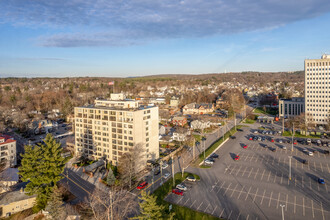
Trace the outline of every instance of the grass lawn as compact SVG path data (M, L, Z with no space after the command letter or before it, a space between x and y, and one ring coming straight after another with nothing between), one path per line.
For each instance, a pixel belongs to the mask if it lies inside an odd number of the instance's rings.
M223 142L223 138L221 136L221 138L214 142L210 147L205 150L205 158L207 158L219 145ZM234 126L233 128L226 133L225 132L224 138L225 140L229 138L231 136L236 133ZM197 162L194 164L198 166L204 159L204 154L203 152L199 155L199 159L195 161ZM237 129L239 129L243 126L239 125L238 124Z
M256 121L257 120L249 119L248 118L244 120L243 123L250 124L254 124Z
M308 136L303 135L298 132L296 132L294 136L294 137L301 138L320 138L320 136L318 135L306 135ZM291 138L292 134L290 131L289 131L284 131L283 136L290 136Z
M274 115L278 114L278 111L273 109L267 109L267 107L265 112L262 107L258 107L252 111L255 113L259 113L266 114Z
M211 168L211 166L207 165L202 165L198 167L201 168L205 168L203 169L207 168Z
M171 178L168 180L152 194L157 197L157 203L163 205L168 208L170 204L172 204L172 210L176 213L175 218L175 219L186 220L208 220L219 219L215 217L207 214L190 209L189 208L170 203L164 200L168 193L170 193L173 188L173 179ZM174 176L175 181L175 185L176 185L182 182L187 176L192 175L198 180L201 178L197 175L185 172L182 178L182 173L176 173Z

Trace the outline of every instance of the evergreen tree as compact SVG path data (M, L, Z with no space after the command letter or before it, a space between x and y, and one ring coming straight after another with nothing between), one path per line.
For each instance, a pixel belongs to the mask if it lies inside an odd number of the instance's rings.
M150 220L150 219L154 220L163 219L162 217L164 212L165 212L165 207L161 205L158 205L156 201L157 198L154 196L149 194L144 191L142 191L141 194L141 202L139 203L140 209L140 215L133 218L133 219L142 220Z
M108 173L107 180L106 181L109 186L110 184L110 186L114 184L116 179L111 168L110 168Z
M19 175L21 175L23 181L29 181L27 185L25 190L29 196L30 195L37 194L36 206L34 207L34 211L37 211L45 207L49 198L52 193L55 186L58 181L62 179L61 173L63 173L66 160L60 155L63 151L60 145L54 138L51 134L48 134L44 140L45 144L42 144L38 146L29 146L31 145L25 147L25 154L21 155L22 157L22 165L19 169Z
M53 220L60 220L64 219L65 215L65 209L63 205L62 195L60 191L57 187L55 187L50 197L46 207L46 211L48 211Z

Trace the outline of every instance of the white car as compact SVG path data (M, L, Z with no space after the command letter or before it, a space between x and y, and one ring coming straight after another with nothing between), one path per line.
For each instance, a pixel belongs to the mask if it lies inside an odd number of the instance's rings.
M207 159L203 161L205 162L204 163L208 165L212 165L213 163L213 161Z
M187 190L187 187L182 183L183 184L179 184L175 187L180 190L185 191Z
M170 177L170 173L165 173L167 174L164 174L163 178L166 179Z
M310 156L313 156L313 152L308 152L309 157Z
M282 146L284 147L282 149L286 150L287 149L286 146Z
M166 169L168 166L168 164L167 163L163 163L162 165L162 169Z

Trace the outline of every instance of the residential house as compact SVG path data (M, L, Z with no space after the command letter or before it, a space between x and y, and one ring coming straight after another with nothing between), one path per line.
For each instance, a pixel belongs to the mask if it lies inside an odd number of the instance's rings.
M199 104L195 103L191 103L186 105L182 108L183 114L205 114L214 112L214 104L206 103Z
M187 119L184 117L173 117L172 122L170 122L174 125L179 126L185 126L183 125L187 124Z
M178 141L186 141L187 139L187 135L188 137L191 133L192 132L188 129L182 128L180 127L176 129L173 133L173 140Z

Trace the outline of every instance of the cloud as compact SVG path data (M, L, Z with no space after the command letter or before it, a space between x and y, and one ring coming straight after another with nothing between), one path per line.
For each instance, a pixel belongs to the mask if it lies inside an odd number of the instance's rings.
M151 40L172 38L201 37L223 34L228 34L265 29L269 29L297 21L319 16L330 11L330 0L299 0L298 4L296 0L234 0L228 1L210 0L206 1L200 0L179 1L175 0L164 0L160 1L148 0L69 0L44 1L26 0L0 0L0 22L31 27L43 27L50 28L54 31L66 29L72 30L65 33L57 33L53 35L47 35L39 37L40 45L58 47L101 46L122 46L143 43Z

